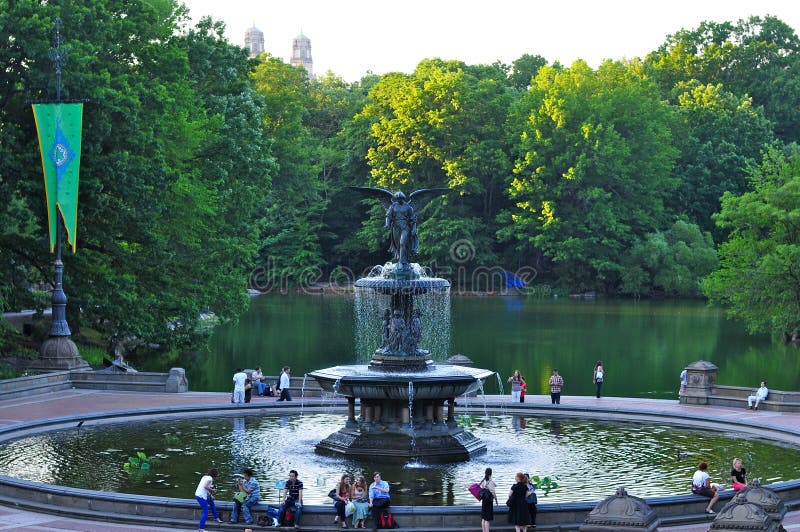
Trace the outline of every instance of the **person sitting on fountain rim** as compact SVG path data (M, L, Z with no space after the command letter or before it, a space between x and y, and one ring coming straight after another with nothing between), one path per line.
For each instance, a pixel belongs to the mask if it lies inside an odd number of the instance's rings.
M279 513L280 519L283 519L286 509L294 506L296 510L294 517L294 528L300 529L300 519L302 514L303 486L303 482L298 479L298 472L295 470L290 470L289 475L289 479L286 483L286 497L279 509Z
M382 480L380 472L376 471L373 476L374 481L369 488L369 507L372 508L373 526L373 530L377 529L381 512L390 506L390 499L389 494L390 488L387 482Z

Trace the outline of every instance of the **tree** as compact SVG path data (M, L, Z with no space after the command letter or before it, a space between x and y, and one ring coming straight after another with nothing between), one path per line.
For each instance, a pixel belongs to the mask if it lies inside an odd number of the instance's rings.
M675 175L681 180L677 190L668 202L669 208L678 215L686 215L704 231L716 229L710 215L719 210L719 199L726 190L739 195L747 188L746 169L760 158L760 151L773 140L772 125L763 115L763 109L754 107L751 98L739 97L723 90L722 85L702 85L695 81L687 83L679 82L674 89L678 121L675 127L675 142L681 153L676 164Z
M510 170L510 162L503 128L508 108L514 97L502 68L497 65L465 65L461 61L423 60L411 75L395 73L383 76L370 92L368 102L357 118L369 121L371 137L374 143L366 152L373 183L390 189L439 187L446 186L454 188L460 196L431 202L430 209L441 209L436 223L419 225L420 237L423 242L437 242L438 246L422 246L423 260L442 266L453 262L448 247L456 240L470 240L478 252L473 260L484 264L496 262L495 250L491 246L496 211L506 202L502 194L503 180ZM362 238L374 238L377 228L374 222L367 222Z
M767 150L760 166L751 168L750 176L752 191L737 195L727 192L722 199L722 209L715 219L719 225L730 232L730 238L719 246L720 268L706 279L704 290L712 303L724 305L730 317L742 319L750 332L770 332L788 339L800 330L800 148L794 144L781 151L776 145Z
M510 197L516 206L505 214L514 222L499 232L500 238L516 240L542 252L553 264L556 275L571 289L615 292L622 272L620 261L636 238L659 229L665 223L664 202L677 184L671 173L676 154L669 129L673 119L670 109L660 101L637 63L625 64L606 61L595 73L581 60L568 69L541 68L529 92L524 95L509 121L510 133L517 139L515 175L508 183Z
M698 226L679 219L668 231L648 234L634 243L630 252L623 258L623 267L621 293L635 295L646 295L658 293L672 297L696 297L702 294L703 279L719 265L710 232L702 233Z
M272 188L265 207L259 262L263 272L258 281L260 288L304 283L319 277L323 262L319 239L322 228L322 217L327 201L323 194L324 188L320 180L322 165L320 140L313 135L308 123L311 100L307 75L304 69L286 64L279 59L265 54L252 75L257 89L266 102L266 112L263 127L271 142L271 151L278 162L279 168L272 180Z
M36 136L26 99L52 98L54 78L47 52L53 41L53 18L62 18L62 36L71 51L65 71L62 98L89 98L85 108L78 223L78 252L64 256L69 319L73 332L86 325L100 328L113 342L132 337L140 343L156 343L166 348L195 346L205 338L196 326L201 312L208 309L222 319L234 319L247 307L246 285L255 244L253 212L268 187L272 162L258 131L263 109L249 85L247 55L221 38L222 26L206 22L183 36L179 31L186 20L186 9L173 2L79 0L62 9L59 3L6 2L0 11L0 26L19 53L15 69L0 71L0 85L8 89L3 100L0 121L16 144L2 152L16 155L0 158L0 174L19 195L17 204L33 214L39 235L3 232L14 262L49 279L52 259L42 241L44 205Z
M751 96L755 106L763 106L765 116L773 122L776 135L787 142L800 140L800 113L797 113L796 103L800 97L800 83L795 73L800 63L800 39L790 26L773 16L754 17L734 23L702 22L697 29L680 31L669 37L660 48L647 56L648 71L661 83L664 93L668 93L678 82L695 80L712 85L721 83L725 90L742 97Z

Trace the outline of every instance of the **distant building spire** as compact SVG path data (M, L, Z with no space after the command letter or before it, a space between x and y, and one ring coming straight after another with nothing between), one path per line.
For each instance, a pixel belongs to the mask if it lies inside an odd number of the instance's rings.
M292 51L290 62L291 66L300 66L304 67L309 78L313 78L313 62L311 54L311 44L310 39L303 34L301 29L301 33L293 40Z
M255 57L265 52L264 41L264 33L256 28L255 24L245 32L245 46L249 51L250 57Z

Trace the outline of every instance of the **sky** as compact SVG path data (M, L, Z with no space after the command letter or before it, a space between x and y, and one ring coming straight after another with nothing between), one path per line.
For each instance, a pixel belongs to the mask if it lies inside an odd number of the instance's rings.
M357 81L366 73L411 72L423 58L457 59L469 64L491 64L498 60L508 65L524 54L541 55L549 62L557 61L567 66L582 58L594 69L604 60L643 57L665 42L667 36L683 29L695 29L702 21L733 22L753 16L775 15L795 30L800 32L800 4L795 0L548 0L402 0L180 0L187 6L194 21L205 15L226 23L226 36L231 43L244 45L244 32L253 25L265 33L265 51L288 62L293 39L301 32L311 40L314 73L318 75L331 71L348 82Z

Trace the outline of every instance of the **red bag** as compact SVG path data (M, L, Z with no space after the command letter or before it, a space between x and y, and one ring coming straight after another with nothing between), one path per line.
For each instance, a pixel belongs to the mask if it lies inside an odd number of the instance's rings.
M476 499L481 500L480 493L481 489L479 484L477 483L473 483L473 484L469 486L468 490Z

